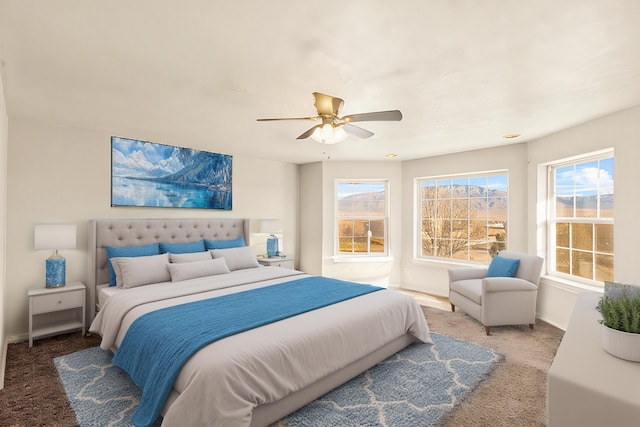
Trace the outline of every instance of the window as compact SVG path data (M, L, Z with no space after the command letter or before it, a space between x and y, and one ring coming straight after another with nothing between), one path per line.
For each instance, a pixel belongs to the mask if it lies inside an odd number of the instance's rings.
M418 214L420 235L418 241L418 257L427 258L431 257L488 263L497 252L507 247L508 189L508 175L505 171L487 173L423 178L417 180L419 208Z
M565 275L595 281L613 281L614 255L614 171L613 153L609 152L600 156L591 157L549 166L550 187L549 232L548 256L550 274Z
M338 255L387 255L388 251L387 236L387 181L338 181L336 190L337 250Z

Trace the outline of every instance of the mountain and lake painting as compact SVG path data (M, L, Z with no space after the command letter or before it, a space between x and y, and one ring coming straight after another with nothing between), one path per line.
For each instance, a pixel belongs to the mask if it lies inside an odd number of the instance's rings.
M111 206L164 207L215 209L232 210L232 156L209 152L118 137L111 137L112 165L111 181L112 185Z

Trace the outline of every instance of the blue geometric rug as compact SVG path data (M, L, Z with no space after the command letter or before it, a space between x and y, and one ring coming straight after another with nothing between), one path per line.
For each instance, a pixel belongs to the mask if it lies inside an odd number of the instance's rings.
M291 427L352 426L376 426L397 427L442 425L457 405L503 361L503 356L494 350L441 335L432 333L433 345L415 343L362 374L288 416L283 421ZM61 380L80 426L131 426L130 418L139 401L140 391L124 372L111 364L112 353L96 347L53 359Z

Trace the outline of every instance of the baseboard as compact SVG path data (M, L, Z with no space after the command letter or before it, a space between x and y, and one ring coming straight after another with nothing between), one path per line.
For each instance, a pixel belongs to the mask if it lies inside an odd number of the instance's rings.
M536 318L555 327L564 331L566 331L567 327L567 325L556 321L552 319L547 316L543 316L536 314Z
M428 295L436 296L437 297L448 298L448 293L444 294L436 292L427 292L423 289L417 289L413 287L409 286L399 286L395 285L391 286L390 284L390 289L393 289L411 291L416 292Z
M8 344L6 340L2 340L4 341L1 343L2 347L1 351L2 349L0 364L0 389L1 391L4 387L4 381L6 365Z

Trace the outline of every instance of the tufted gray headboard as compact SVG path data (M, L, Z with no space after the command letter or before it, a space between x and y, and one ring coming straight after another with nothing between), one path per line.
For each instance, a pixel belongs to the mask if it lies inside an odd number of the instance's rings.
M177 243L196 241L201 239L226 240L244 237L246 245L250 245L250 220L241 218L233 219L196 218L198 219L98 219L90 220L88 233L89 253L87 286L88 308L87 319L90 324L95 316L97 300L96 285L109 283L109 273L105 246L133 246L144 245L158 242Z

